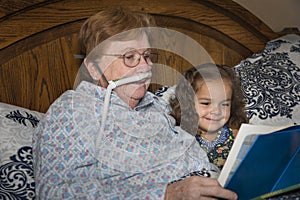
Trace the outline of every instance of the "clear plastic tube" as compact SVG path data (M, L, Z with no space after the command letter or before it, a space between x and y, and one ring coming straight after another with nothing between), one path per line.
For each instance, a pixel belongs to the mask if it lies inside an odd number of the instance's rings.
M151 72L146 72L148 73L141 73L135 76L123 78L121 79L110 81L109 82L105 96L104 102L104 106L102 114L102 118L101 122L100 133L98 134L101 134L105 131L104 130L106 122L107 115L109 107L110 98L112 90L121 85L127 84L130 83L137 82L142 80L151 78L152 75ZM101 139L100 135L97 135L99 136L96 139L96 146L99 147L101 143L100 142L102 141L98 141Z

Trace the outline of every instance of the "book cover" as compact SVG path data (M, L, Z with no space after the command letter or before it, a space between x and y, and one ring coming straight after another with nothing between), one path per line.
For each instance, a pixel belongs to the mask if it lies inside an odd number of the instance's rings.
M266 193L281 189L285 187L300 183L300 173L296 173L295 171L299 170L300 161L299 157L300 135L300 126L294 126L286 128L282 127L254 126L256 125L242 125L228 158L220 174L219 181L224 187L232 190L238 193L240 199L250 199Z

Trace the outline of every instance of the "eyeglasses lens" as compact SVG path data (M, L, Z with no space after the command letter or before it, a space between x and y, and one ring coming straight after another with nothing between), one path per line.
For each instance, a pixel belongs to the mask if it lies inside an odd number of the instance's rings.
M145 60L147 64L156 63L158 59L158 55L155 53L149 52L151 51L146 51L142 54L136 51L132 51L125 53L123 56L124 62L127 66L134 67L138 65L140 61L142 55Z

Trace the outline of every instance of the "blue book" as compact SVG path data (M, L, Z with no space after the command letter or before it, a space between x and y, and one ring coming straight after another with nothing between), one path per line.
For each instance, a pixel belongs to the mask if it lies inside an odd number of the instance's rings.
M286 128L278 127L259 126L251 125L242 125L230 153L235 155L233 157L229 155L219 178L219 181L224 187L234 191L239 195L239 199L246 200L268 193L275 191L300 183L300 126L294 126ZM227 167L226 168L226 164L231 166Z

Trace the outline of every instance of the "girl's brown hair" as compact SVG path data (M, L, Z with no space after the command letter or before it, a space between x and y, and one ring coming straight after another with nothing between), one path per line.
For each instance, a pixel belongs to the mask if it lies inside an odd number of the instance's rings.
M226 124L229 127L233 129L239 129L242 123L247 123L248 119L245 110L245 101L241 89L240 82L233 69L227 66L223 65L208 64L204 64L189 69L183 73L183 78L179 82L176 87L175 92L175 98L170 99L170 104L172 108L171 114L176 120L176 124L181 126L185 130L194 136L197 133L199 116L196 111L195 104L195 94L199 88L200 85L199 82L203 82L207 79L217 79L221 78L229 83L230 83L232 89L231 110L230 118Z

